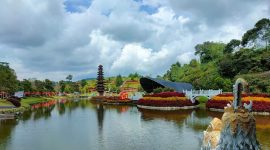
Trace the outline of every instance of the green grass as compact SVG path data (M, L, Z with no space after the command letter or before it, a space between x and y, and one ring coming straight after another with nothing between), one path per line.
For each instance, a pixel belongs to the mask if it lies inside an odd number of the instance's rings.
M3 99L1 99L0 102L0 106L12 106L14 105L10 102Z
M23 99L22 98L21 102L26 104L30 104L28 105L39 103L48 101L49 100L43 97L28 97Z
M24 112L26 110L30 109L30 105L38 103L45 102L49 100L49 98L39 97L28 97L21 100L21 106L17 108L0 109L0 114L3 113L9 114L11 113ZM5 100L0 100L0 106L13 106L13 104Z

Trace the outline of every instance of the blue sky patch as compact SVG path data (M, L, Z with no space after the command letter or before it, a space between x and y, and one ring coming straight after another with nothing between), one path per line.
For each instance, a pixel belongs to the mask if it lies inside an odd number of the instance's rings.
M136 2L142 2L142 0L133 0Z
M156 7L148 5L141 5L140 7L140 11L144 11L148 13L149 14L153 14L157 12L158 11L158 7Z
M92 2L92 0L65 0L64 4L66 9L66 11L71 12L80 12L81 10L81 8L86 8L90 7L90 6Z

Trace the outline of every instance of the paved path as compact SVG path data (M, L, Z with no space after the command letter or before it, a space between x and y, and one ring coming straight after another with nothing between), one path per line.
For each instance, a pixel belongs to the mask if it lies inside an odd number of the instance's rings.
M0 109L4 109L15 108L15 106L0 106Z

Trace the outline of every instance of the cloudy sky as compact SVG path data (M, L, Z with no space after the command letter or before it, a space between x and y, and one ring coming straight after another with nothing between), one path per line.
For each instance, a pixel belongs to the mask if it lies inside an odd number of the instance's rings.
M0 62L8 62L16 72L19 79L28 78L32 78L58 80L64 79L68 74L72 74L75 80L86 78L95 77L98 64L103 64L106 76L111 76L119 74L128 75L129 73L138 72L144 75L150 75L154 76L165 73L171 64L177 61L181 63L187 63L194 58L194 46L205 41L218 41L227 42L233 38L239 39L245 31L253 27L258 20L264 17L270 18L270 4L269 0L154 0L1 0L0 5Z

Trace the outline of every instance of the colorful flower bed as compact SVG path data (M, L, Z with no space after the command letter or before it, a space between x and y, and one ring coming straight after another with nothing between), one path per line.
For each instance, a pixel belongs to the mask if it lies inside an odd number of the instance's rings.
M133 101L127 98L123 99L122 99L118 96L108 96L110 97L105 97L103 101L107 103L119 103L117 104L121 103L125 104L126 103L130 103Z
M242 104L246 103L249 104L251 99L252 103L253 101L253 105L252 108L254 112L270 112L270 95L268 94L242 94ZM209 109L211 108L220 109L224 109L225 105L226 107L228 103L232 102L234 98L232 93L227 93L229 94L220 94L214 97L206 103L206 107Z
M160 97L164 98L171 97L185 97L185 93L173 92L160 92L162 93L158 93L149 95L145 95L144 97Z
M193 103L186 97L184 93L172 92L161 92L163 93L159 93L150 95L146 95L142 98L138 100L138 105L148 106L161 107L177 107L192 106L196 106L198 103L198 101L194 102L196 103Z

